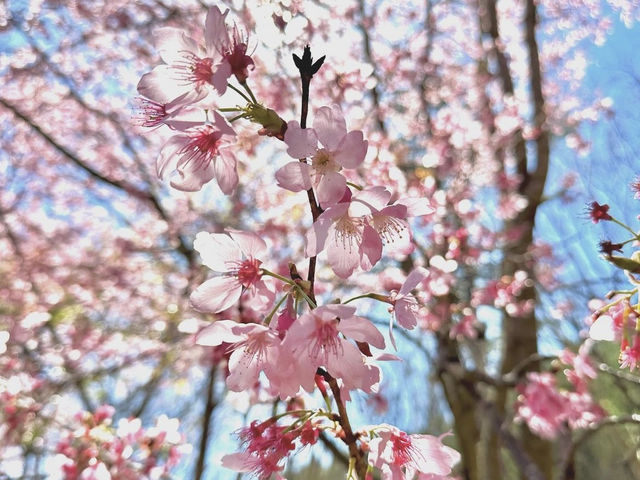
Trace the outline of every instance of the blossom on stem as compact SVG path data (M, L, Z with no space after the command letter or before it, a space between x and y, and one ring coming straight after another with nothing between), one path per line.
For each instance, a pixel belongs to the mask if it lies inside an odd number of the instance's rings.
M633 340L632 344L627 346L621 350L619 357L620 368L629 368L632 372L640 363L640 332L635 332L633 336Z
M594 201L589 204L588 209L589 215L593 223L596 224L600 221L607 221L612 219L612 218L608 211L610 207L606 204L601 205Z
M566 400L557 390L555 377L550 373L529 372L526 385L520 387L520 394L518 398L516 407L517 411L516 419L525 421L531 431L543 438L548 439L554 439L564 427L566 416Z
M329 263L336 274L343 278L349 277L358 266L365 271L369 270L381 259L383 243L395 251L404 254L410 253L412 247L410 227L406 219L410 216L424 215L432 211L426 199L403 199L391 205L387 204L392 194L383 187L371 187L358 192L351 197L349 189L340 202L328 208L320 215L307 234L306 255L311 257L326 249Z
M370 392L380 379L380 373L377 367L367 364L363 355L353 342L348 341L344 337L350 338L358 342L365 342L377 348L384 348L384 339L376 327L368 319L354 315L356 308L344 305L325 305L317 308L303 315L294 322L288 330L282 345L283 350L289 352L297 359L300 385L308 391L312 390L315 384L315 376L317 368L323 366L333 377L341 379L346 390L357 388Z
M230 33L225 22L229 9L222 13L218 7L211 7L207 14L204 33L205 45L201 45L182 31L171 27L160 28L154 34L156 47L164 63L143 76L138 85L138 92L147 98L165 103L161 98L176 99L181 96L183 104L194 103L205 98L213 87L220 96L226 92L228 78L234 73L240 82L246 81L249 66L253 66L254 62L247 54L247 39L242 37L236 25Z
M339 106L321 107L316 113L312 128L302 129L297 121L289 122L283 139L288 146L287 153L292 157L298 159L310 158L310 163L300 162L290 162L276 172L276 180L281 187L294 192L315 188L320 205L324 208L336 204L343 197L346 187L346 178L339 172L344 168L354 169L363 162L367 152L368 142L364 140L362 131L353 131L347 132L345 120Z
M183 121L169 122L171 126L182 132L171 137L163 147L156 163L156 170L159 178L164 179L171 175L170 185L181 191L197 191L215 177L221 190L226 194L231 194L235 189L238 183L237 162L229 147L235 139L235 132L226 120L218 112L213 112L213 122L199 122Z
M194 242L194 247L200 254L204 264L214 271L224 274L208 280L198 287L190 296L191 304L198 310L208 312L217 313L227 309L236 303L244 291L248 293L248 300L253 310L260 310L269 306L273 300L274 294L262 278L260 269L261 261L256 257L266 252L266 243L254 233L231 230L227 230L227 234L214 234L206 232L199 232Z
M280 371L282 366L280 350L281 340L277 331L266 326L257 324L242 324L229 320L219 320L199 332L196 339L197 344L207 346L218 346L224 343L232 344L230 348L233 352L228 360L229 375L226 382L229 389L238 392L245 391L253 387L257 382L261 371L263 371L272 384L272 389L277 389L277 383L281 378Z
M383 480L413 479L416 473L428 475L446 476L450 474L453 467L461 458L460 454L452 448L442 444L441 438L429 435L413 434L408 434L390 425L375 426L376 437L369 442L368 464L381 470Z

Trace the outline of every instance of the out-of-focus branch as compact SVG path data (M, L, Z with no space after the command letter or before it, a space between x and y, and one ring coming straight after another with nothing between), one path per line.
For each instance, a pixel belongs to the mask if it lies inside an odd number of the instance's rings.
M4 99L0 97L0 104L6 108L24 122L52 147L91 177L103 183L148 202L152 207L166 223L170 222L167 214L161 205L159 199L150 193L142 190L127 182L108 178L86 163L76 155L59 143L30 118ZM192 264L195 259L193 250L187 246L186 242L178 235L179 244L177 251L181 253Z
M219 401L215 397L215 384L217 369L217 365L214 364L210 367L207 388L207 398L202 419L202 432L199 445L198 457L194 476L194 480L200 480L204 472L206 466L205 464L208 442L210 434L211 420L213 413Z
M574 463L576 450L588 439L605 427L628 424L640 425L640 414L632 414L621 416L611 416L603 419L596 423L590 425L584 429L577 435L574 438L563 461L562 471L564 480L575 480L575 468Z
M324 432L320 432L319 439L322 443L332 454L335 459L342 464L348 468L349 462L349 457L343 453L328 437Z
M496 409L494 404L485 400L482 396L476 389L474 384L469 382L463 382L462 384L471 396L485 412L489 420L493 425L504 446L508 449L516 463L526 479L531 480L544 480L544 476L536 464L532 460L527 453L521 441L510 432L501 415Z

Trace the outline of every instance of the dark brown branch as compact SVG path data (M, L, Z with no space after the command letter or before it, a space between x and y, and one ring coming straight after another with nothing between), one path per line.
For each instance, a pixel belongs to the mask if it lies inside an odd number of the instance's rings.
M345 404L341 397L340 388L336 379L327 373L323 374L330 387L337 405L339 416L339 423L344 433L343 442L348 446L350 457L355 460L355 468L357 476L359 480L366 480L367 465L363 453L360 449L357 442L358 440L351 427Z
M349 457L342 452L327 436L324 432L321 432L319 438L321 442L332 454L337 461L347 467L348 467L349 463Z
M103 175L85 162L65 147L59 143L30 118L4 99L0 97L0 104L6 108L24 122L52 147L91 177L100 182L106 184L119 190L148 202L165 222L169 224L169 219L157 198L149 193L139 189L133 185L123 181L111 179ZM177 250L183 255L192 263L195 259L193 251L182 238L178 236L179 244Z
M199 445L198 457L194 476L194 480L200 480L204 472L206 466L205 463L209 437L210 436L211 420L214 410L217 405L217 400L215 397L215 384L217 365L213 364L210 368L207 389L207 398L202 420L202 432Z

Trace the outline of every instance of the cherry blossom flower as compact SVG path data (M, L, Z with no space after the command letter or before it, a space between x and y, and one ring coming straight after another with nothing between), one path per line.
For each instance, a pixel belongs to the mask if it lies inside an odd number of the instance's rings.
M376 437L369 442L368 464L381 470L383 480L413 479L416 473L431 475L445 476L450 474L453 467L462 458L456 450L442 444L441 439L430 435L416 434L408 434L390 425L383 424L374 428Z
M516 404L517 412L516 419L525 421L531 431L543 438L548 439L554 439L564 427L565 421L567 419L566 400L557 390L555 377L550 373L529 372L527 376L527 382L525 386L520 388L521 393Z
M418 267L409 274L398 292L392 292L391 296L392 306L392 311L398 324L404 328L409 329L413 329L417 324L417 316L418 304L415 298L411 293L418 285L422 280L428 276L428 271L422 267Z
M247 40L242 38L238 29L234 26L231 34L225 22L229 9L222 13L218 7L212 7L208 10L205 26L205 45L200 45L181 30L170 27L161 28L154 32L156 47L164 63L142 77L138 85L138 92L146 98L165 103L162 98L176 99L180 97L183 104L194 103L205 98L212 87L222 96L226 91L228 78L234 73L240 82L246 81L249 67L254 65L253 60L247 54Z
M322 107L317 111L312 128L302 129L297 121L289 122L283 139L288 146L287 153L292 157L298 159L310 158L310 163L300 162L290 162L276 172L276 180L281 187L294 192L315 188L321 206L327 207L336 203L343 197L346 187L346 178L339 172L344 168L354 169L362 163L366 155L368 144L360 130L347 132L344 118L339 106Z
M392 194L383 187L371 187L358 192L352 198L348 190L342 201L328 208L320 215L307 234L306 255L311 257L326 249L329 263L336 274L343 278L349 277L358 266L365 271L369 270L381 259L383 242L394 251L405 254L410 253L412 248L410 228L406 219L410 216L424 215L432 211L426 199L408 199L400 200L392 205L386 205Z
M380 373L377 367L367 364L363 355L354 344L341 336L347 337L359 342L365 342L377 348L384 348L384 339L376 327L367 319L355 315L356 308L344 305L325 305L317 308L303 315L294 322L288 330L282 345L283 350L291 352L292 356L298 359L297 369L300 373L300 383L308 392L313 389L317 367L324 366L331 375L342 380L346 390L357 388L370 392L380 379Z
M600 221L604 221L611 220L612 218L608 211L610 207L606 204L601 205L594 201L589 204L588 211L590 217L593 223L596 224Z
M358 266L367 272L381 259L382 249L382 242L376 231L365 222L362 215L352 213L351 202L342 202L326 209L318 218L306 236L306 255L311 258L326 249L329 264L337 275L342 278L348 278Z
M196 98L189 96L189 91L174 99L153 99L142 97L137 97L136 102L136 113L133 120L136 125L151 128L157 127L166 123L166 121L174 117L180 113L186 103L189 103L188 98Z
M215 177L222 192L230 195L236 188L238 181L236 158L228 148L235 139L235 132L226 120L218 112L213 112L213 122L198 123L187 121L181 121L171 122L171 125L182 131L169 139L162 148L156 163L156 170L159 178L164 179L171 174L170 185L181 191L197 191Z
M231 30L225 24L226 17L229 12L228 8L223 15L217 7L211 7L208 12L205 30L212 33L207 38L207 50L216 50L221 60L215 65L212 81L217 91L221 94L225 94L227 81L232 74L240 83L244 83L248 77L248 67L254 68L254 60L247 54L248 44L248 35L241 32L235 24Z
M620 368L629 368L632 372L640 363L640 333L636 332L633 337L633 341L632 345L628 345L621 350L619 357Z
M227 309L237 302L244 291L247 291L247 301L252 309L259 310L271 304L274 294L269 288L263 279L260 269L261 261L256 257L265 253L267 247L265 242L254 233L231 230L227 230L227 234L214 234L206 232L199 232L194 242L194 247L200 254L204 265L224 275L209 279L192 292L190 299L193 306L200 311L217 313Z
M280 384L284 381L282 398L297 393L300 384L290 387L285 380L288 376L283 374L282 370L291 371L286 367L291 364L291 359L285 358L285 352L281 352L281 340L277 331L266 326L257 324L242 324L229 320L219 320L199 332L197 336L197 344L207 346L218 346L224 343L231 344L230 350L234 351L229 358L228 367L230 373L226 381L228 388L233 391L240 392L250 389L257 383L260 372L264 371L271 384L272 390L280 391Z
M249 472L263 480L270 479L272 474L276 474L284 469L284 465L280 465L296 447L296 440L300 440L302 446L314 444L317 440L320 432L318 428L309 421L297 426L278 425L273 418L261 423L255 421L238 432L238 436L246 449L242 452L226 455L222 459L222 466L240 472ZM278 475L277 478L284 478Z

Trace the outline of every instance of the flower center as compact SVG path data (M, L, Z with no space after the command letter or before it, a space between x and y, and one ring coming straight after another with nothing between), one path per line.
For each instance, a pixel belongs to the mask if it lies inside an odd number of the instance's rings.
M323 149L318 150L312 159L312 165L315 170L317 175L321 175L325 174L329 172L337 172L341 170L341 166L333 159L333 156L330 152L323 148Z
M404 465L408 463L411 459L411 455L412 445L410 437L404 432L400 434L393 434L391 440L393 447L393 463L396 465Z
M191 128L188 133L190 140L178 153L182 156L185 164L191 161L198 162L196 169L206 167L218 153L219 142L221 137L221 132L215 130L213 126L209 125L205 125L197 127Z
M342 243L344 249L350 249L347 251L351 252L354 245L358 249L362 236L362 219L350 217L348 215L344 215L338 219L335 224L335 234L336 240Z
M372 218L373 227L380 236L383 241L388 244L392 242L400 235L402 231L406 229L406 224L398 218L385 215L376 215L374 214Z
M235 271L233 272L237 277L239 281L244 287L248 287L254 284L261 278L260 268L261 261L256 259L252 257L250 257L245 260L241 262Z
M201 58L190 52L184 52L184 56L182 61L176 62L173 66L178 73L178 78L188 84L194 84L199 87L206 83L211 84L213 60L212 58Z
M329 355L337 356L342 349L342 345L338 336L337 324L338 320L326 321L317 318L317 324L315 332L315 341L311 350L311 356L318 359L322 355L325 364L327 363Z
M139 97L137 100L136 114L134 118L135 124L146 127L154 127L160 125L167 116L165 105L145 98Z

